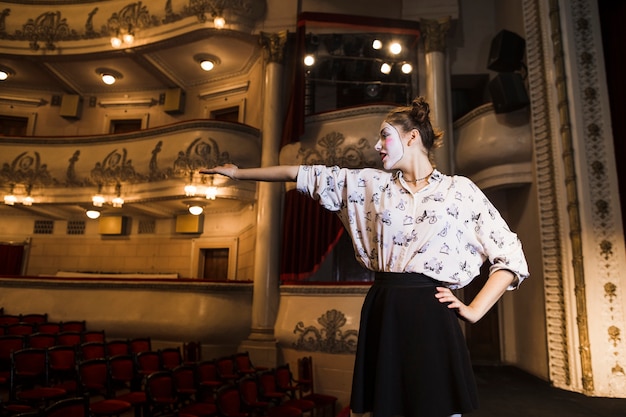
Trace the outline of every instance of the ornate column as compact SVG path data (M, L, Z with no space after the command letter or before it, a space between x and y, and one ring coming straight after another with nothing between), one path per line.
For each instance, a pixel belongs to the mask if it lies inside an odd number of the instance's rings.
M449 71L446 53L446 36L450 27L450 17L445 19L435 20L422 19L420 23L424 34L425 50L425 75L426 91L424 95L431 105L433 125L445 132L443 146L435 152L435 162L438 169L442 172L448 174L454 174L453 158L452 129L452 123L450 110Z
M272 367L277 365L277 350L274 327L278 309L279 293L278 279L279 270L281 216L281 208L284 183L258 182L258 193L257 233L255 251L254 286L252 311L251 332L247 340L240 345L240 350L249 352L255 364ZM260 37L266 56L262 132L262 149L261 166L277 165L279 161L280 142L284 109L282 105L282 80L284 71L283 54L287 38L287 31L278 33L261 33Z

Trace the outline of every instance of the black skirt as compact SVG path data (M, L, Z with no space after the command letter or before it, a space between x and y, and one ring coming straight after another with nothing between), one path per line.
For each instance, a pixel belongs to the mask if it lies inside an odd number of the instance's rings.
M363 304L353 379L351 409L355 413L373 412L373 417L444 417L457 413L468 413L478 408L477 390L466 344L455 312L435 298L436 288L440 283L422 274L377 273L375 282L369 291Z

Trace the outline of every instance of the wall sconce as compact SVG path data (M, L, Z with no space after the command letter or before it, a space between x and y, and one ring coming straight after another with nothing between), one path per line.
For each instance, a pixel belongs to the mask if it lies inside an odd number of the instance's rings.
M122 74L114 70L107 68L97 68L95 72L99 75L104 83L108 85L112 85L113 84L118 80L123 78Z
M124 200L121 196L121 184L117 182L116 187L116 197L114 197L111 201L113 207L116 208L120 208L124 205Z
M32 206L32 205L34 202L34 200L32 196L31 197L32 185L31 186L30 184L26 186L26 192L27 194L22 201L22 204L25 206Z
M226 23L225 19L221 14L214 16L214 21L213 19L214 27L217 29L222 29L225 27L225 23Z
M4 196L4 202L6 205L13 206L17 202L17 198L14 194L13 191L13 187L11 187L11 189L10 193Z
M215 66L219 65L221 62L219 58L213 55L207 54L196 54L193 58L200 66L204 71L210 71L215 68Z
M215 200L217 195L217 187L212 185L206 188L206 199L213 200Z
M0 81L3 81L9 78L10 77L15 75L15 71L8 67L0 65Z
M187 184L184 188L185 196L195 196L196 192L197 192L197 188L195 185L191 184Z
M93 206L98 207L102 207L103 205L106 201L103 195L102 194L102 184L98 185L98 189L97 193L93 196L92 197L92 202Z

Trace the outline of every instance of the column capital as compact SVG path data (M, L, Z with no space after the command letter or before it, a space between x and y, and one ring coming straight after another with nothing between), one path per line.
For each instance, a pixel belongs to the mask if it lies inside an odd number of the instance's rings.
M425 53L436 52L445 52L446 46L446 36L450 28L450 17L446 17L438 20L424 19L420 20L420 25L424 32L425 44Z
M287 40L288 31L283 31L276 33L260 32L260 42L263 48L269 52L267 58L267 62L271 62L276 63L283 64L284 58L284 53L285 47Z

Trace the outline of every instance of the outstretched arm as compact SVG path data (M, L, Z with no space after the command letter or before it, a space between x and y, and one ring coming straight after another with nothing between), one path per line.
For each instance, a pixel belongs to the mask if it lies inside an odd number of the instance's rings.
M437 287L438 292L435 296L443 303L449 303L448 308L458 310L458 315L464 320L474 323L481 319L506 291L516 278L512 272L504 269L500 269L491 274L472 302L467 306L455 296L450 289L443 287Z
M268 181L274 182L289 181L296 181L298 172L299 166L283 165L255 168L239 169L236 165L230 164L225 164L225 165L202 169L198 170L202 174L220 174L234 179L243 180Z

